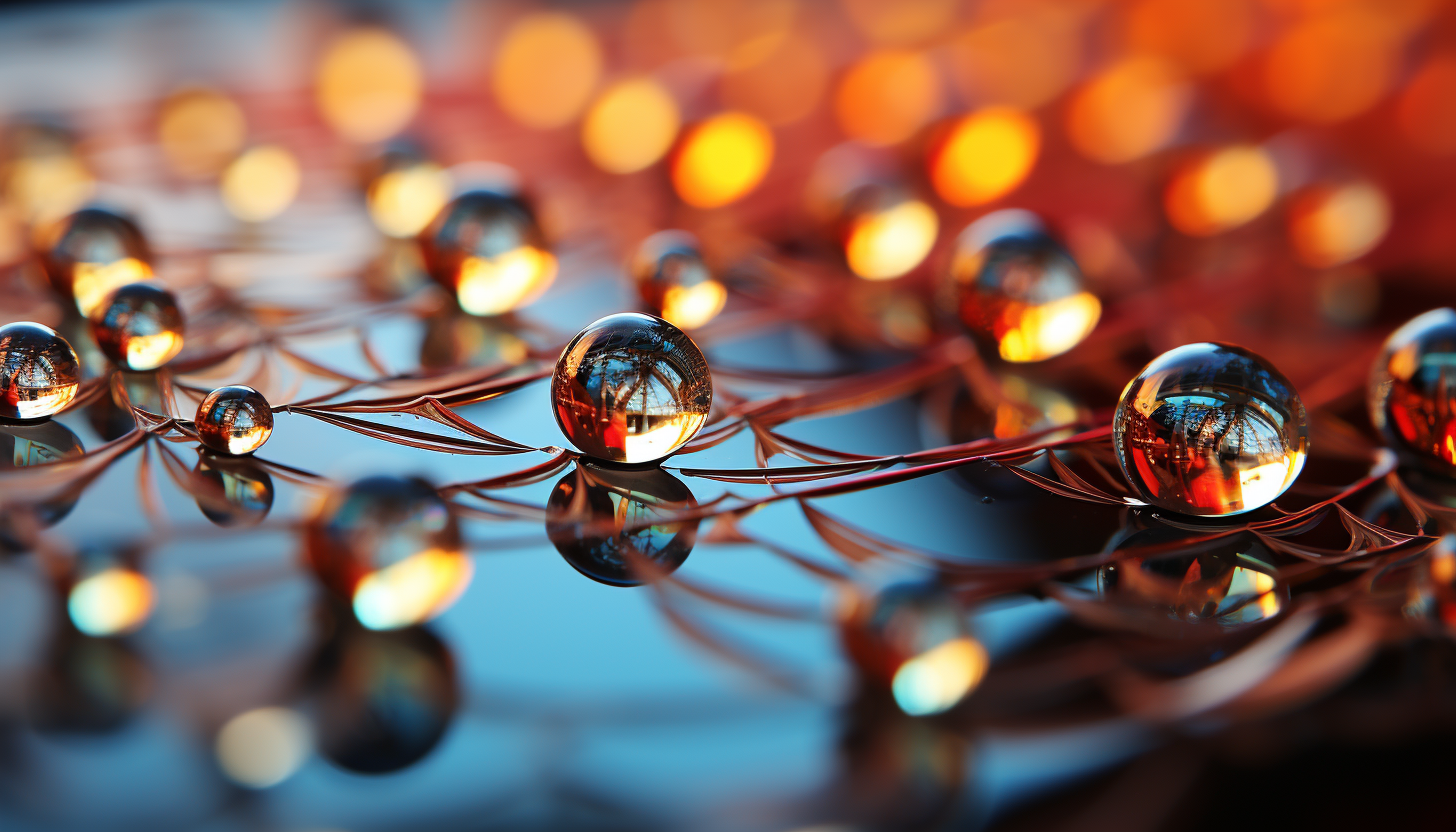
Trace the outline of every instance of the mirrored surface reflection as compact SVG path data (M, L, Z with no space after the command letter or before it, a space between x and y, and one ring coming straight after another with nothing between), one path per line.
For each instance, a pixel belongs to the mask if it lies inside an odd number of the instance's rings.
M79 631L63 614L56 618L44 656L32 672L26 691L25 715L28 723L35 731L51 734L103 734L120 730L143 706L149 697L152 683L151 673L140 653L125 639L95 637Z
M0 423L0 471L41 466L80 456L85 451L78 436L66 426L52 420L26 424ZM8 502L0 511L0 550L20 551L26 549L31 530L52 526L67 516L79 499L79 493L68 489L38 503Z
M255 526L266 517L274 502L274 488L272 480L266 469L255 459L248 457L231 457L202 451L194 471L193 495L200 510L214 524L225 527Z
M390 299L404 297L427 283L430 279L421 249L416 240L382 237L379 252L365 266L360 275L363 286L370 296L379 299Z
M678 478L659 468L615 469L584 462L557 482L548 500L546 525L547 535L568 564L582 574L603 584L621 587L636 586L676 570L685 562L695 544L699 521L655 522L698 506L689 487Z
M492 366L502 364L519 364L527 358L531 346L514 331L514 322L511 315L479 317L465 313L452 305L424 318L424 332L419 351L422 368L443 370L465 366Z

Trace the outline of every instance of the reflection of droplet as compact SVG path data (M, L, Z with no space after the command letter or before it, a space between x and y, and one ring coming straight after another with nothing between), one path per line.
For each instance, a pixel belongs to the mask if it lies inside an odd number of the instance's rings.
M1405 456L1436 466L1445 471L1456 471L1456 371L1456 312L1448 307L1424 313L1403 325L1388 337L1370 372L1367 400L1371 421L1391 447Z
M135 371L150 371L162 366L178 354L183 346L184 328L183 315L172 292L150 282L125 285L112 292L97 305L90 316L91 333L98 349L120 368Z
M530 347L514 330L509 317L477 317L452 307L448 307L424 319L425 330L420 349L420 365L429 369L454 369L464 366L490 366L500 364L519 364L527 358Z
M548 537L571 566L591 579L613 586L637 586L652 575L643 575L644 570L671 572L681 566L691 552L696 536L699 521L657 522L660 518L686 511L697 505L690 490L681 480L659 468L632 470L607 468L583 462L579 468L558 481L548 501L546 529Z
M196 413L195 426L199 440L208 448L219 453L235 455L250 454L262 446L272 434L273 416L271 408L260 392L245 385L230 385L215 389L202 400Z
M727 302L727 291L708 267L693 235L678 231L664 231L650 236L641 243L629 269L640 293L652 312L678 327L688 329L700 327L716 316Z
M1083 409L1061 392L1016 375L1000 374L996 379L1000 389L990 393L990 401L983 402L963 386L958 387L950 404L946 437L951 444L958 444L986 438L1009 439L1061 425L1070 425L1085 414ZM1047 441L1070 434L1070 431L1047 434Z
M268 788L285 780L297 770L307 757L311 744L309 725L303 716L288 708L268 707L247 711L232 718L220 730L215 743L215 753L220 767L231 780L241 785L257 789Z
M36 323L20 322L0 326L0 417L11 419L38 419L58 413L71 403L79 388L81 370L78 357L67 341L48 327Z
M525 306L539 297L553 282L557 268L555 257L547 250L533 208L519 195L502 190L477 189L463 194L444 207L420 238L431 275L454 294L462 310L474 315L497 315Z
M250 457L236 457L203 453L192 473L207 487L194 493L198 507L211 522L221 527L244 527L258 524L268 515L274 501L274 485L266 469Z
M27 699L27 717L38 731L56 734L105 734L120 729L148 698L150 686L150 674L141 657L124 639L86 637L66 624L61 624L30 684Z
M113 211L92 207L80 210L44 228L40 235L43 265L50 283L61 295L73 299L82 316L89 316L94 307L112 291L124 285L153 278L152 255L144 235L132 220Z
M0 470L26 468L45 465L80 456L84 450L77 435L59 422L48 420L31 424L0 424ZM11 499L4 512L0 512L0 549L20 551L26 549L27 527L30 523L39 528L50 527L68 515L79 498L79 493L63 493L39 503L28 503L23 499Z
M1121 603L1131 603L1158 616L1192 624L1211 623L1227 629L1266 620L1280 613L1289 599L1289 588L1278 581L1269 551L1249 535L1193 543L1178 552L1145 557L1124 558L1099 568L1095 582L1100 596ZM1130 535L1118 545L1117 550L1166 545L1196 535L1159 526Z

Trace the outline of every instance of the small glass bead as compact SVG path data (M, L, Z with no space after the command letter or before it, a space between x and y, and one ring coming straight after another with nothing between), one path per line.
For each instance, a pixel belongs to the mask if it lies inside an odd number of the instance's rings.
M463 311L476 315L498 315L526 305L541 295L554 280L557 267L555 258L547 249L531 205L516 194L502 190L479 189L462 194L445 206L420 236L429 274L453 294Z
M1386 341L1370 372L1367 400L1371 421L1389 445L1407 459L1420 462L1447 473L1456 472L1456 311L1443 307L1418 316L1396 330Z
M120 368L135 371L150 371L164 365L179 353L183 345L184 324L182 315L175 298L171 292L153 283L135 283L120 287L95 307L90 317L91 333L99 349Z
M46 229L43 238L42 264L52 285L62 296L73 299L82 316L89 317L94 308L112 291L126 284L152 279L153 274L152 255L144 235L132 219L102 208L91 207L75 212Z
M685 329L694 329L707 323L723 309L727 299L727 290L713 275L699 250L696 238L682 231L663 231L648 237L640 246L630 268L640 294L650 310L676 326Z
M198 409L195 422L198 437L204 446L219 453L237 455L253 453L270 438L273 426L273 414L267 401L256 389L243 385L231 385L215 389L203 400Z
M678 478L657 467L641 470L605 468L585 462L558 481L547 503L546 533L565 561L584 576L605 584L623 587L639 585L659 574L668 574L679 568L689 555L697 538L698 520L661 523L662 519L694 508L697 504L689 488Z
M368 163L363 171L367 209L376 227L386 236L398 238L414 237L428 225L451 197L452 181L450 173L428 158L420 148L396 142Z
M18 322L0 327L0 417L11 419L38 419L60 412L74 399L79 388L81 373L79 358L66 340L50 328L36 323Z
M691 440L705 422L712 402L712 381L704 355L685 333L662 319L638 313L618 313L593 322L566 346L556 366L551 389L556 421L567 438L586 455L609 461L637 464L666 458Z
M939 234L939 217L931 206L898 187L874 183L855 188L844 200L839 225L847 266L857 276L870 281L888 280L904 276L918 267L931 252Z
M1190 515L1221 516L1242 513L1264 506L1283 494L1303 469L1308 449L1308 427L1305 409L1294 387L1264 359L1240 347L1214 343L1197 343L1169 350L1145 367L1124 389L1113 419L1113 437L1121 469L1140 497L1154 506Z
M274 498L274 485L267 471L253 459L219 455L203 452L192 474L198 481L194 496L200 510L214 524L223 527L244 527L259 524L270 512Z
M1250 534L1205 541L1194 540L1174 553L1143 557L1127 557L1101 567L1096 574L1096 589L1103 599L1130 607L1133 614L1129 621L1135 628L1166 636L1179 634L1166 628L1169 619L1188 624L1213 624L1226 630L1275 617L1289 600L1289 588L1278 580L1271 553ZM1114 551L1152 547L1171 547L1198 534L1165 527L1154 527L1128 535Z
M1002 359L1013 362L1035 362L1061 354L1079 344L1094 328L1101 315L1100 299L1084 288L1081 271L1069 253L1046 230L1037 216L1020 210L1004 210L991 213L968 226L956 240L950 272L951 302L960 320L974 334L991 342Z
M458 522L450 506L428 482L415 478L377 476L366 478L330 495L306 532L306 554L309 565L325 588L350 604L357 620L369 629L386 630L416 625L435 617L453 604L469 583L474 567L463 549Z

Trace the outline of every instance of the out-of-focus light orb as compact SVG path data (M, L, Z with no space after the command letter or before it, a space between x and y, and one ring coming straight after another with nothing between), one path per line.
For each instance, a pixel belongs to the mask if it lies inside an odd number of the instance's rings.
M1406 86L1400 98L1398 113L1398 122L1408 140L1422 151L1439 156L1456 154L1456 110L1449 103L1456 100L1456 55L1448 51L1431 58Z
M560 127L574 119L586 104L597 83L602 67L601 51L593 32L578 17L562 12L539 12L525 16L513 24L506 34L496 56L491 79L497 100L508 115L526 126L542 129Z
M691 510L698 505L689 488L675 476L657 467L638 470L605 468L585 462L558 481L547 503L546 529L548 537L568 564L588 578L614 587L639 586L657 573L668 574L680 567L693 549L699 524L696 519L664 523L665 518Z
M95 183L92 174L76 153L73 137L65 130L50 124L22 122L8 129L5 136L6 156L0 163L0 201L9 201L19 213L22 220L36 224L43 224L64 216L82 207L94 195Z
M379 230L390 237L403 238L415 236L428 226L450 199L453 184L451 175L437 164L423 157L385 161L377 175L369 181L366 191L366 203L371 219Z
M1302 471L1308 451L1308 419L1300 397L1291 384L1269 362L1241 347L1214 343L1197 343L1176 348L1154 359L1125 387L1114 415L1113 434L1116 452L1125 477L1144 501L1161 508L1189 515L1222 516L1244 513L1267 505L1285 492Z
M538 298L553 283L557 269L556 258L547 249L533 209L523 197L505 189L478 189L461 194L442 209L420 238L430 275L454 294L462 310L473 315L497 315L525 306Z
M774 140L772 131L760 120L746 113L726 112L712 117L690 128L681 142L672 164L672 177L676 191L684 202L699 208L714 208L729 204L741 198L757 187L767 173L774 157Z
M1383 191L1372 183L1356 182L1350 184L1317 186L1307 190L1292 201L1289 216L1289 236L1296 254L1304 264L1319 268L1334 266L1351 261L1371 251L1385 236L1391 224L1391 207Z
M470 583L474 567L463 548L458 522L451 507L427 481L386 475L365 478L329 495L305 533L305 559L323 587L350 604L357 620L370 630L390 630L417 625L434 618L452 606Z
M650 236L641 243L630 265L630 272L641 296L653 312L679 328L693 329L704 325L721 311L727 301L727 290L714 276L703 257L695 237L682 231L663 231Z
M303 763L311 751L312 741L310 725L302 715L291 709L280 707L267 707L247 711L232 718L219 731L215 744L215 754L219 765L226 776L235 783L252 789L264 789L279 784L294 774Z
M1040 128L1034 118L1019 110L1003 107L991 107L963 117L952 123L930 154L930 177L936 192L948 203L962 207L987 203L1008 194L1023 182L1037 161L1041 142Z
M903 276L922 264L934 245L939 231L939 219L934 209L924 202L894 190L871 186L860 190L860 196L851 196L846 206L844 247L847 265L854 274L867 280L887 280Z
M275 145L263 145L250 149L235 159L224 171L220 185L222 200L230 214L245 222L262 222L278 216L292 204L299 190L301 179L301 169L296 157L285 148Z
M953 23L961 5L961 0L840 0L840 4L851 22L859 32L872 41L887 44L908 44L920 42L940 35Z
M247 125L242 109L225 94L209 89L196 88L178 91L167 98L162 105L157 126L159 144L170 167L181 176L197 179L213 176L223 169L241 150L246 139Z
M409 46L391 31L375 27L362 27L343 33L330 44L318 66L315 91L320 112L331 128L346 139L361 143L381 141L394 136L410 122L420 106L424 81L419 61Z
M927 716L947 711L961 702L979 685L989 667L989 657L983 646L969 634L962 609L943 587L928 583L895 584L870 597L853 590L842 600L840 614L842 640L847 653L866 678L887 686L897 705L910 716Z
M583 453L602 460L634 464L656 461L674 453L694 437L707 419L713 396L712 377L702 352L684 332L662 319L638 313L621 313L598 319L579 333L564 349L556 365L551 387L554 416L564 435Z
M973 26L949 42L947 53L954 82L967 100L1030 110L1048 102L1062 92L1080 70L1082 58L1082 15L1064 3L1018 0L1014 3L984 4Z
M92 207L80 210L40 229L38 236L43 267L51 284L61 295L73 299L82 316L88 316L101 301L114 290L127 284L151 279L153 275L151 250L144 235L132 219L103 208Z
M1405 457L1436 466L1447 474L1456 473L1456 310L1441 308L1420 315L1400 327L1388 337L1370 372L1367 393L1367 403L1371 420L1388 445Z
M271 510L274 498L274 488L272 479L265 468L250 459L203 453L193 471L193 478L201 484L192 491L200 511L215 525L226 528L254 526L261 522Z
M885 50L871 53L852 66L841 80L834 99L836 117L845 135L872 145L885 146L898 144L911 137L939 114L943 103L942 83L934 65L925 53L903 50Z
M1177 64L1190 73L1207 74L1227 68L1249 48L1255 29L1254 11L1249 0L1140 0L1125 6L1123 29L1129 53L1154 55Z
M790 124L804 119L814 112L824 98L830 75L829 61L820 45L809 33L790 32L777 47L758 60L729 67L721 78L720 93L724 104L731 109L751 113L774 125Z
M1075 148L1086 157L1107 164L1118 164L1131 161L1161 148L1173 139L1181 127L1191 101L1192 92L1178 72L1169 64L1156 58L1142 56L1122 59L1096 74L1074 93L1068 111L1068 134Z
M171 292L151 282L127 284L114 291L95 307L90 317L90 330L97 347L114 363L122 369L134 371L150 371L162 366L178 354L183 347L184 323L180 308Z
M1199 156L1176 173L1165 194L1165 206L1170 222L1183 233L1196 236L1209 236L1235 228L1256 218L1272 205L1278 193L1278 174L1273 160L1263 148L1250 145L1236 145Z
M646 76L626 79L609 86L592 104L582 124L582 145L589 159L599 168L610 173L627 174L647 168L667 154L677 136L681 123L678 105L670 92L657 81Z
M70 619L78 630L90 636L117 636L135 631L147 621L154 607L155 595L151 582L136 570L117 564L82 575L68 592L67 607Z
M63 410L76 397L81 377L79 358L66 340L49 327L29 322L18 322L0 326L0 417L11 419L36 419L50 416Z
M1163 624L1149 629L1165 636L1180 632L1165 629L1169 620L1191 625L1211 624L1226 630L1274 618L1285 608L1290 595L1288 587L1279 580L1269 551L1253 537L1247 534L1182 545L1179 552L1145 557L1126 557L1101 567L1096 574L1096 591L1106 601L1143 607ZM1190 536L1189 532L1157 526L1130 535L1117 546L1117 550L1173 545Z
M1287 115L1310 123L1327 124L1343 121L1370 109L1385 95L1400 64L1402 44L1400 36L1377 4L1332 4L1328 11L1312 14L1287 29L1268 51L1264 71L1264 80L1270 104Z
M273 414L269 404L260 392L246 385L230 385L215 389L208 394L199 405L195 420L195 428L200 442L209 449L222 454L241 455L253 453L263 445L271 435L273 427Z
M1037 216L1023 210L1002 210L987 215L968 226L957 239L949 272L956 315L973 333L992 342L1001 358L1013 362L1041 361L1068 351L1091 333L1100 318L1101 304L1096 295L1084 288L1081 271L1067 250L1048 233Z

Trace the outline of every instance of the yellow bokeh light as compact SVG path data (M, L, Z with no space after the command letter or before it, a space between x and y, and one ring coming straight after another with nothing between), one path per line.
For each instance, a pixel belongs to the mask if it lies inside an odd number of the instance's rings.
M1278 174L1272 158L1261 148L1253 146L1233 146L1201 157L1175 175L1165 195L1165 206L1171 223L1186 234L1201 236L1216 234L1244 224L1260 215L1273 203L1278 191Z
M892 682L892 693L896 702L905 713L914 716L924 716L943 712L955 706L981 682L989 666L989 658L982 644L968 637L962 637L945 642L903 663L895 673Z
M618 82L607 89L591 106L582 124L582 144L587 155L595 165L607 172L621 174L636 172L652 165L667 153L678 133L680 125L679 109L671 94L659 83L651 78L639 77Z
M754 189L766 175L774 155L774 140L771 130L757 118L743 113L729 112L717 115L697 125L687 133L672 165L673 181L679 196L690 205L702 208L718 207L735 201Z
M935 210L921 201L912 199L887 207L865 212L851 219L845 241L846 261L852 272L866 280L885 280L902 276L920 264L930 252L938 235L939 223Z
M192 89L175 93L164 102L158 121L158 140L166 160L175 172L188 178L203 178L216 174L241 150L246 138L246 121L241 109L232 99L216 91L204 89Z
M1003 359L1012 362L1032 362L1044 360L1065 352L1080 343L1095 327L1100 318L1101 304L1096 295L1086 291L1038 305L1010 304L1003 315L999 325L998 352Z
M431 548L417 553L365 576L360 580L353 593L353 608L360 623L373 630L387 630L420 624L440 614L455 602L468 585L473 573L473 564L463 552Z
M507 114L522 124L539 129L559 127L573 120L586 104L597 83L602 67L600 48L591 30L575 16L559 12L542 12L529 15L516 22L507 33L495 59L492 75L493 88L498 101Z
M664 290L662 306L662 318L682 329L694 329L705 324L716 316L727 303L727 289L715 279L708 279L690 286L669 286Z
M215 745L215 754L221 770L234 782L253 789L269 788L285 780L297 771L306 758L312 745L309 724L302 715L288 708L268 707L248 711L230 719L219 732Z
M367 205L372 220L380 231L392 237L411 237L423 230L449 200L453 183L448 172L432 162L419 162L402 168L386 171L369 184L367 196Z
M1037 161L1041 140L1039 127L1033 118L1021 111L1002 107L992 107L956 120L931 156L930 167L931 180L938 194L948 203L959 206L979 205L1004 196L1023 182Z
M391 32L380 28L368 27L345 32L330 45L319 65L316 78L316 96L321 113L330 126L343 137L361 143L381 141L395 135L409 123L419 108L423 87L423 73L411 48Z
M89 317L99 304L114 290L128 284L150 280L154 277L151 266L143 260L128 257L107 263L91 262L75 262L72 267L72 290L77 308L83 316Z
M551 253L531 246L522 246L493 257L468 257L460 265L456 282L457 299L463 311L475 315L492 315L501 314L528 304L540 296L553 282L557 269L556 259Z
M125 634L138 629L149 617L154 605L154 592L150 581L138 572L126 568L114 567L99 571L82 579L71 588L67 604L69 616L78 630L90 636L109 636Z
M1301 261L1310 266L1321 268L1339 265L1366 254L1382 240L1390 227L1391 217L1389 201L1381 190L1370 183L1353 183L1340 186L1322 186L1311 189L1294 202L1291 210L1289 231L1295 252Z
M221 193L225 206L233 216L246 222L261 222L272 218L283 212L293 201L298 193L301 176L300 167L293 154L280 146L265 145L250 149L235 160L224 172L221 182Z
M1150 57L1135 57L1120 61L1097 74L1075 94L1068 111L1068 134L1077 150L1090 159L1109 164L1128 162L1161 148L1173 139L1182 124L1190 103L1190 90L1175 70L1165 62Z
M22 157L0 171L0 182L8 198L19 210L23 218L38 226L59 219L82 207L95 193L95 182L89 170L76 156L68 153L56 153Z
M839 124L847 135L873 145L895 145L911 137L940 112L943 96L941 81L934 66L925 54L913 51L885 50L870 54L852 67L842 80L835 96L835 111Z

